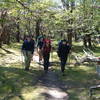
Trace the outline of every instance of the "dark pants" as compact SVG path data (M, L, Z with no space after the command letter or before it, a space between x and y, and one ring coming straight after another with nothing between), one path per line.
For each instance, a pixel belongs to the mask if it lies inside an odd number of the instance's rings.
M67 59L67 55L66 57L62 57L60 58L61 62L61 71L64 72Z
M44 70L47 71L48 71L49 63L50 53L44 54L46 53L43 53L44 65Z

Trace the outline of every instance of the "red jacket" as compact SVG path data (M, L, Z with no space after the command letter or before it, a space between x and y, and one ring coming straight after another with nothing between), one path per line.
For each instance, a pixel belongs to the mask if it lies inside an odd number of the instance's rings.
M51 45L49 43L49 46L48 46L44 44L43 49L43 53L47 54L50 53L51 49Z
M48 43L51 44L51 40L49 39L44 39L43 41L44 43Z

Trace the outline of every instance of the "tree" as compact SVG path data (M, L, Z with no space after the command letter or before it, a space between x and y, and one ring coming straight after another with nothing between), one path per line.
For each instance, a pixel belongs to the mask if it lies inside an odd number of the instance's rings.
M89 47L93 46L92 45L92 39L88 39L90 40L86 41L85 37L90 36L90 37L99 33L100 29L99 28L99 20L100 22L99 14L99 10L98 1L96 0L95 1L91 0L61 0L63 5L63 7L64 9L58 7L60 6L50 0L3 0L1 1L0 2L0 6L1 10L0 13L0 44L4 43L17 42L15 41L19 42L21 38L22 39L23 39L25 35L30 35L35 36L36 39L40 34L50 34L51 36L55 36L59 39L61 35L63 37L64 34L66 34L68 40L71 45L72 45L73 39L74 37L76 41L79 37L83 38L84 36L84 44L89 44Z

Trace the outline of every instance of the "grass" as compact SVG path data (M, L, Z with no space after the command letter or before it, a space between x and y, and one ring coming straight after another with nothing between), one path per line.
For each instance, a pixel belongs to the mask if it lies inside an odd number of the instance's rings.
M14 43L9 46L5 45L2 47L6 50L0 49L0 59L4 59L4 63L1 63L1 60L0 63L0 100L29 100L28 98L32 98L30 100L45 100L42 98L38 98L38 94L41 90L42 92L42 87L40 87L36 85L39 77L40 77L43 72L42 70L37 64L33 63L32 63L31 67L31 71L28 72L24 71L20 61L18 60L17 62L17 59L14 63L10 63L10 62L12 55L16 55L16 57L20 55L19 53L21 46L22 45L18 43ZM60 81L64 82L65 86L67 86L67 89L65 90L69 95L69 100L91 100L89 96L89 88L90 86L100 84L100 77L97 75L95 65L85 64L78 66L70 65L66 65L65 76L62 76L61 72L60 71L60 66L58 63L59 60L57 56L57 53L53 52L53 59L51 59L51 61L56 62L53 66L53 70L58 74L59 78ZM83 50L82 52L83 47L81 43L75 43L73 47L73 52L76 52L74 53L83 55ZM99 46L94 49L93 50L96 56L100 56L100 51L99 53L100 47L100 46ZM6 59L8 61L5 63ZM57 44L56 40L55 43L56 44ZM72 58L71 61L72 62L73 62ZM10 58L10 59L7 58L11 57ZM99 92L98 95L100 92L100 90Z
M18 96L16 95L20 96L21 94L25 94L29 93L35 89L34 85L36 84L38 77L41 73L39 72L43 72L42 71L35 69L32 70L28 72L25 71L21 68L15 68L12 66L7 67L1 66L0 67L0 81L1 79L0 83L1 81L0 86L0 95L1 93L0 98L0 100L2 100L2 98L6 97L6 99L7 100L8 100L7 98L11 96L9 95ZM6 96L5 95L6 93Z
M97 73L96 70L96 65L92 63L91 64L85 63L87 64L83 64L79 66L74 66L73 64L71 65L66 65L65 76L62 76L61 72L59 71L60 69L60 65L56 65L55 69L56 73L59 73L59 80L64 82L65 86L67 87L66 91L69 95L69 100L92 100L89 96L89 88L92 86L100 84L100 78ZM72 52L74 52L78 55L83 55L83 45L82 47L81 43L75 43L72 49ZM100 56L100 46L99 46L94 49L93 50L93 51L96 56ZM98 95L99 94L100 96L100 89L97 94L96 92L96 95ZM72 58L70 62L73 62ZM97 100L99 99L94 99ZM97 91L93 91L95 92Z
M84 65L78 66L72 66L74 67L66 65L65 75L63 77L62 75L60 71L59 72L60 68L61 67L57 67L56 69L56 73L59 73L59 80L63 82L65 85L66 88L67 86L66 93L70 94L69 95L69 100L91 100L89 96L89 89L92 85L93 86L100 84L100 78L97 74L96 71L95 66L88 66ZM96 92L96 95L100 94L100 89L97 94Z
M36 89L36 84L38 80L38 79L41 75L43 72L41 68L36 64L32 64L30 68L31 68L30 71L24 71L24 69L22 65L20 59L19 61L20 54L20 50L21 44L16 43L14 44L9 45L11 46L4 45L2 50L1 48L0 51L0 60L1 58L0 63L0 100L28 100L28 97L27 97L29 94L29 97L32 96L31 98L33 98L33 99L38 98L36 97L35 96L39 90ZM34 90L34 98L33 97L32 95L33 93Z

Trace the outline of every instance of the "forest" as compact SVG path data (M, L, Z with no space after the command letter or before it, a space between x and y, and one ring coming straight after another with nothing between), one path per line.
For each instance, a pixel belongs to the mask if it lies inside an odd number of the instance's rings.
M77 41L80 39L82 39L84 43L84 46L87 46L88 43L90 48L91 47L93 43L97 42L99 39L100 42L99 31L100 31L99 26L100 19L99 12L100 8L99 4L100 2L97 0L68 0L70 1L65 0L61 0L62 4L62 5L56 4L58 3L51 1L53 0L1 0L0 3L0 46L2 46L2 44L9 44L12 42L20 42L20 40L22 40L26 34L29 34L36 38L40 35L38 34L49 34L54 37L58 36L57 37L58 39L63 36L64 33L66 37L70 43L71 45L73 41Z
M98 0L0 0L0 100L100 100L100 1ZM51 53L50 60L51 64L50 71L47 75L44 75L43 66L38 64L36 60L38 59L38 52L35 51L31 65L31 70L28 72L23 70L23 56L21 53L21 47L26 36L30 36L34 39L35 43L40 35L44 35L49 36L52 41L52 47L53 49ZM65 74L66 75L62 76L60 70L59 58L57 55L58 42L62 39L66 39L71 47L71 52L69 55L66 66Z

